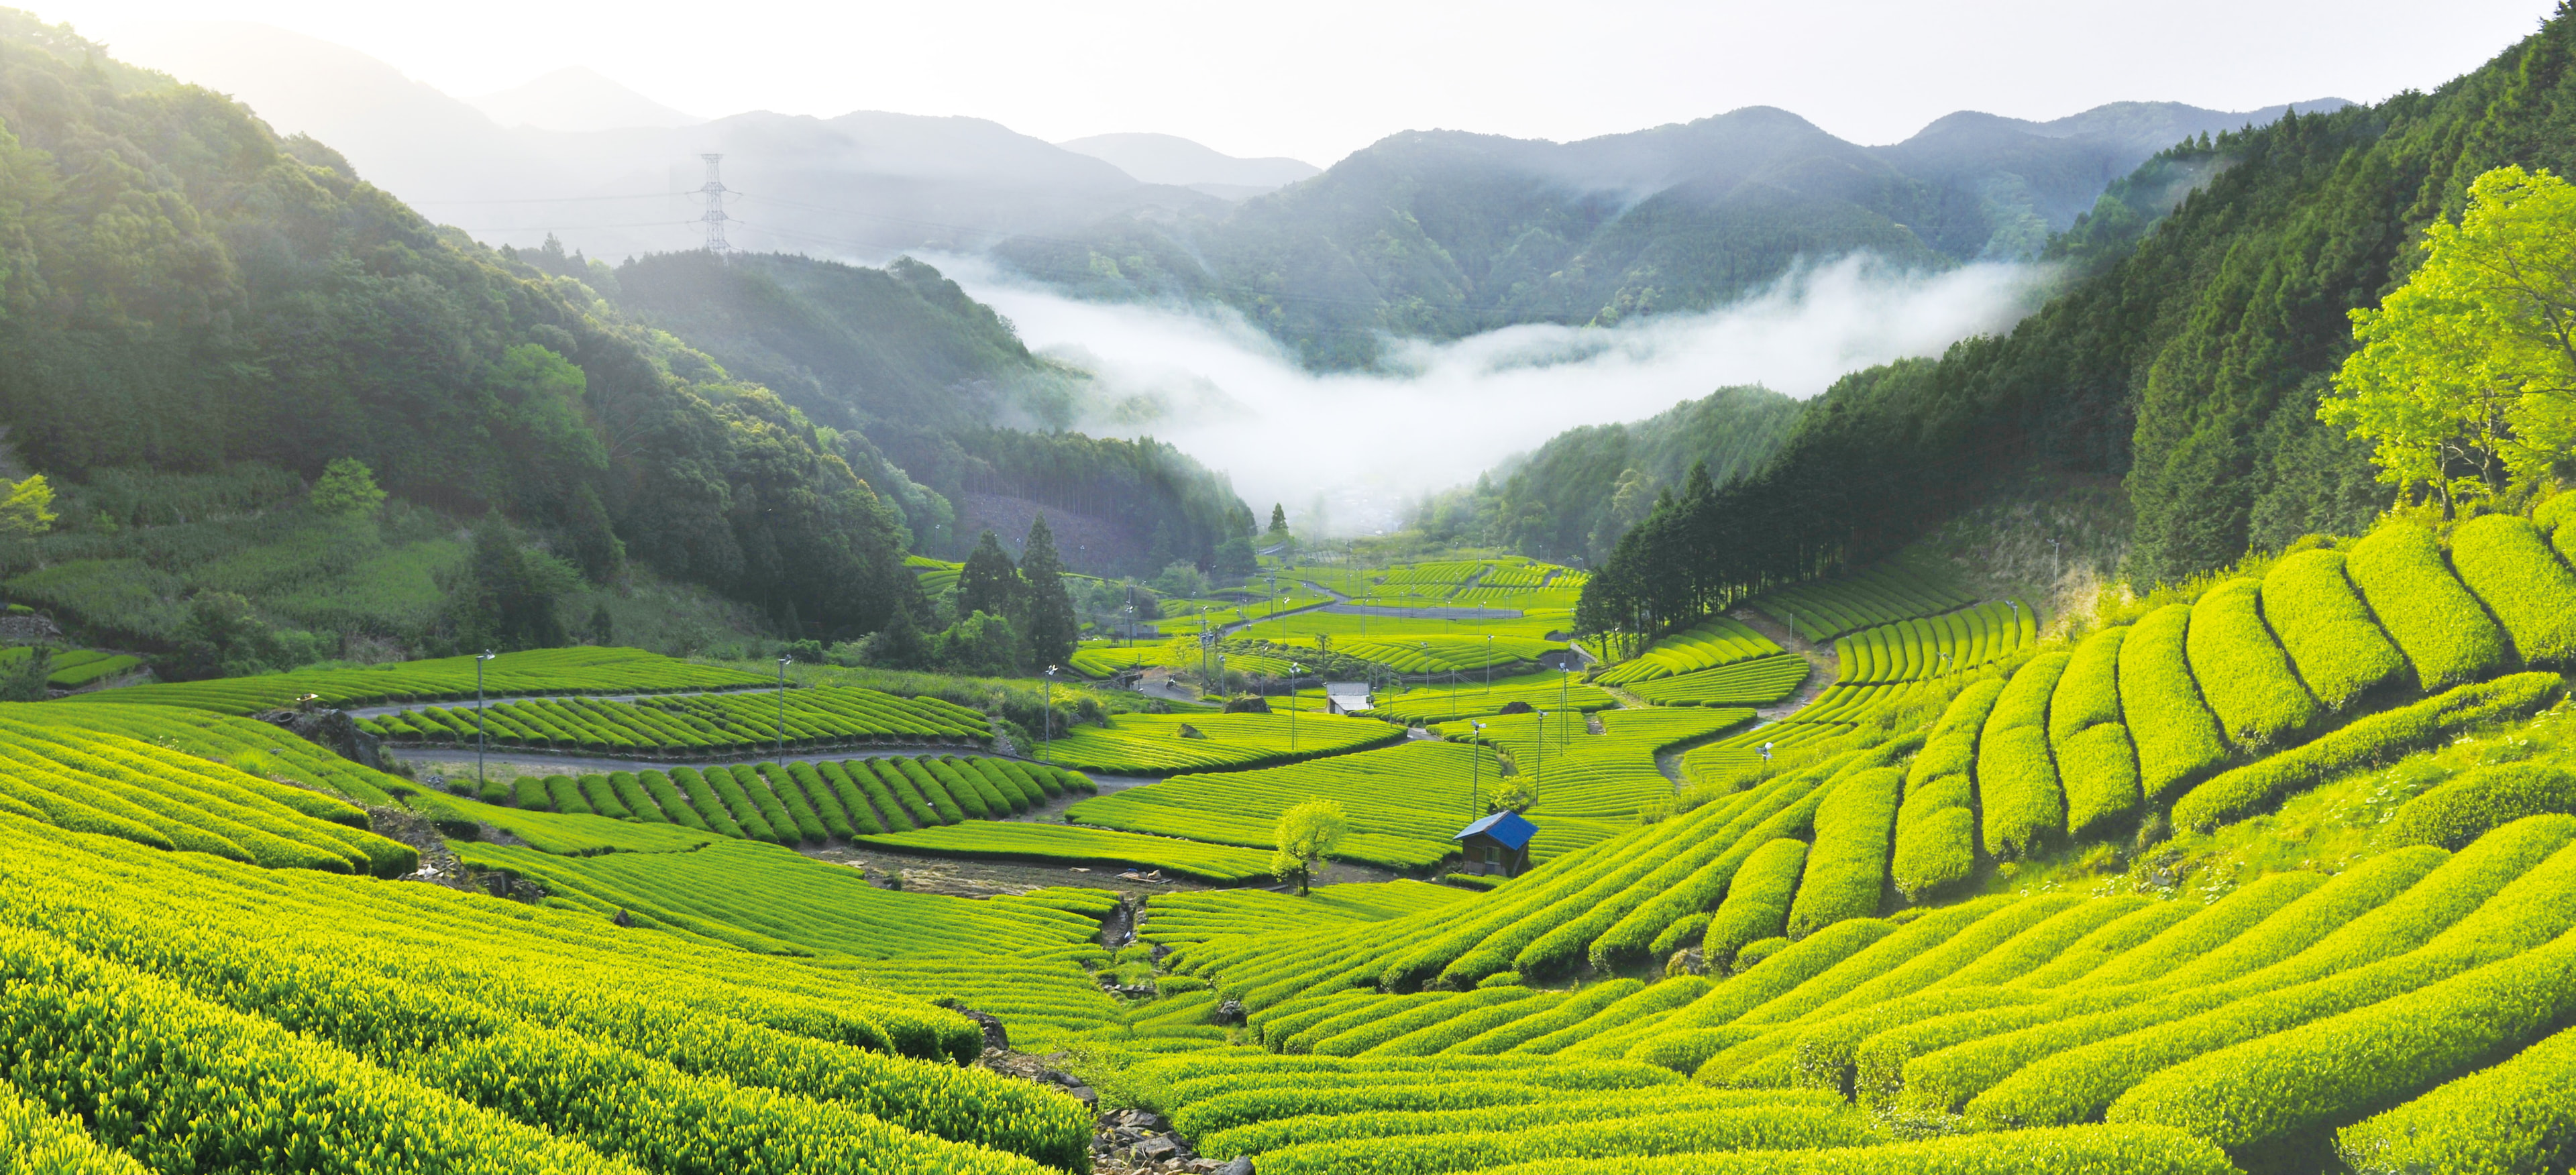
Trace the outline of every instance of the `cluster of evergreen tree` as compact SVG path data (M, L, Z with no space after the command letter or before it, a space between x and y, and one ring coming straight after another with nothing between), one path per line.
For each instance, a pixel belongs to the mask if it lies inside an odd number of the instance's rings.
M938 633L926 635L908 604L864 649L865 659L888 668L936 669L987 677L1061 670L1067 666L1080 638L1081 621L1065 581L1064 567L1044 515L1034 519L1019 561L1014 562L990 529L983 532L959 571L954 621Z
M16 11L0 11L0 355L0 419L24 462L73 483L121 467L204 472L255 461L316 478L334 457L361 460L390 493L463 519L498 514L590 579L612 578L628 558L754 604L779 623L837 638L877 629L909 592L900 516L854 472L838 437L763 388L733 380L705 356L420 216L358 178L336 153L306 138L281 139L236 102L109 59L99 47ZM544 631L504 623L496 639L540 640Z
M2035 467L2123 477L2136 520L2128 573L2147 583L2186 577L2311 532L2356 533L2391 502L2393 490L2374 479L2371 446L2318 419L2318 403L2354 345L2351 311L2375 307L2421 263L2427 226L2460 218L2476 177L2499 166L2576 170L2576 16L2563 8L2537 32L2480 69L2437 90L2183 143L2105 194L2094 212L2051 246L2077 272L2063 293L2005 337L1964 340L1936 361L1903 362L1846 377L1808 408L1787 445L1758 473L1666 502L1624 538L1584 599L1586 624L1674 623L1760 586L1884 555L2008 478Z

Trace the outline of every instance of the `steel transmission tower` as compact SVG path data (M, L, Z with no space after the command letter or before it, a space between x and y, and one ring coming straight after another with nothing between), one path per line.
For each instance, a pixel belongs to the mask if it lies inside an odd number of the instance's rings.
M705 164L705 182L697 192L706 205L700 217L705 235L705 250L721 256L731 252L725 230L725 223L731 219L725 211L724 202L728 191L720 177L720 152L700 155Z

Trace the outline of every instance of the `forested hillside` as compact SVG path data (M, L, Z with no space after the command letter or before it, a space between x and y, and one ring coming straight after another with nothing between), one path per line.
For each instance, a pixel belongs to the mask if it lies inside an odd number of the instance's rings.
M895 518L840 457L833 439L766 390L725 379L708 360L426 221L354 176L331 150L308 140L281 140L238 104L111 61L99 48L16 12L0 14L0 280L5 280L0 407L20 462L76 483L125 467L206 473L253 462L312 478L333 458L359 459L396 498L466 519L493 512L518 521L588 578L611 576L624 558L839 633L871 630L908 584Z
M2474 178L2504 164L2567 172L2576 162L2576 80L2569 71L2576 21L2563 15L2480 70L2435 90L2180 146L2151 161L2051 248L2083 270L2070 289L2005 337L1965 340L1939 359L1899 363L1847 376L1812 405L1782 453L1757 475L1678 504L1637 530L1596 586L1598 616L1686 616L1772 584L1893 549L2009 478L2033 469L2122 476L2136 521L2127 571L2146 583L2183 577L2313 532L2357 534L2394 496L2374 479L2369 446L2316 419L2317 399L2354 345L2349 311L2374 306L2418 265L2426 226L2460 216ZM2165 220L2148 225L2149 195L2205 174L2207 181Z
M2151 153L2195 134L2272 121L2284 107L2235 114L2171 104L2125 103L2042 124L1960 111L1899 145L1866 148L1838 139L1787 111L1757 106L1706 119L1563 144L1452 131L1405 131L1349 156L1321 176L1220 212L1151 210L1114 217L1082 236L1013 238L997 252L1031 275L1090 296L1207 298L1234 306L1317 368L1365 367L1377 358L1381 334L1451 339L1523 321L1607 325L1640 315L1709 308L1775 279L1797 264L1866 250L1903 265L1936 268L1974 259L2028 257ZM2300 109L2334 109L2339 99L2301 105Z
M1450 491L1425 502L1413 525L1435 540L1505 545L1542 558L1602 560L1628 528L1645 518L1661 491L1681 485L1694 463L1706 462L1713 478L1728 479L1757 472L1797 426L1801 402L1760 387L1730 387L1639 422L1584 426L1557 435L1524 459L1517 459L1469 488Z
M962 556L981 529L1026 530L980 514L967 495L999 496L1103 521L1124 540L1095 551L1069 550L1076 571L1150 575L1177 557L1205 564L1218 543L1249 530L1251 517L1226 480L1166 444L1069 434L1068 427L1101 415L1089 373L1030 353L1007 322L927 264L901 256L882 270L786 254L736 254L724 260L696 251L631 258L616 268L568 255L551 239L543 249L505 251L521 261L584 281L645 323L670 332L719 361L732 377L764 385L817 422L840 430L846 459L904 512L916 550Z

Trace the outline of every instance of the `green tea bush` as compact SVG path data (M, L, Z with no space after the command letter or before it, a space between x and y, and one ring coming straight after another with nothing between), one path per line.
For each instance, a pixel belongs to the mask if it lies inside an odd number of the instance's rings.
M2548 541L2530 521L2511 515L2486 515L2461 524L2451 536L2452 563L2460 578L2502 624L2524 662L2534 665L2564 665L2576 660L2576 577L2551 549Z
M1561 1123L1523 1131L1377 1138L1292 1145L1261 1155L1258 1170L1281 1175L1434 1175L1438 1173L1482 1170L1496 1165L1542 1161L1587 1163L1629 1156L1663 1156L1740 1150L1771 1151L1858 1145L1882 1139L1860 1116L1828 1107L1790 1105L1677 1112L1576 1123Z
M21 1092L97 1122L99 1139L160 1170L224 1166L263 1154L293 1153L312 1170L397 1172L486 1171L629 1172L633 1167L383 1071L342 1050L300 1037L270 1022L202 1001L170 982L81 955L49 937L16 928L0 930L0 971L12 990L0 1051ZM123 1098L144 1098L162 1111L145 1115L117 1109Z
M1645 652L1602 673L1597 680L1610 685L1624 685L1680 675L1782 653L1778 645L1742 623L1725 617L1711 617L1692 627L1657 639Z
M2257 752L2297 736L2317 720L2318 706L2267 629L2259 608L2260 580L2237 578L2205 592L2194 605L2187 636L2187 657L2204 699L2230 741L2241 749Z
M2408 664L2371 616L2345 574L2345 555L2328 548L2293 553L2277 561L2263 578L2260 601L2263 614L2284 647L2301 679L2325 708L2337 711L2408 672Z
M2200 907L2176 901L2158 901L2101 927L2071 945L2020 981L2033 989L2054 989L2090 975L2112 960L2153 939L2199 912Z
M50 1175L145 1175L147 1170L123 1152L98 1144L79 1120L57 1116L12 1090L0 1090L0 1149L11 1156L11 1170Z
M1787 937L1799 940L1835 922L1874 915L1887 880L1889 845L1900 800L1902 774L1892 767L1859 772L1837 783L1816 811L1814 848L1806 856L1804 875L1787 921Z
M2408 521L2385 524L2350 549L2345 568L2386 632L2406 656L2423 691L2431 692L2480 678L2503 668L2509 655L2505 635L2447 565L2432 531Z
M1911 900L1918 900L1971 876L1975 864L1976 834L1972 775L1979 733L2006 685L2002 679L1988 679L1971 684L1953 699L1933 727L1925 746L1908 769L1905 798L1898 815L1891 872L1898 888Z
M2563 682L2553 673L2525 673L2457 688L2413 705L2364 718L2299 748L2224 773L2195 788L2175 804L2172 818L2177 825L2205 831L2258 812L2288 795L2311 788L2330 779L2436 743L2459 732L2484 723L2526 715L2550 704L2563 694Z
M1578 1046L1604 1034L1624 1030L1651 1017L1659 1017L1706 995L1712 984L1701 977L1684 976L1653 984L1609 1004L1586 1019L1546 1035L1533 1038L1509 1050L1514 1054L1553 1054Z
M2576 858L2564 855L2524 874L2475 913L2418 950L2369 962L2307 983L2247 995L2226 1004L2053 1056L2025 1068L1971 1103L1970 1114L1990 1120L2030 1125L2070 1124L2091 1119L2155 1073L2238 1043L2279 1033L2412 992L2554 938L2576 918ZM2177 975L2172 982L2179 987L2193 986L2194 979Z
M1316 1115L1264 1122L1226 1131L1198 1140L1201 1154L1220 1159L1274 1150L1284 1146L1336 1140L1509 1131L1653 1113L1769 1105L1832 1106L1838 1099L1808 1091L1795 1092L1718 1090L1682 1085L1583 1095L1556 1102L1516 1104L1449 1111L1382 1112L1339 1115Z
M2372 1175L2423 1170L2442 1170L2495 1175L2544 1171L2561 1164L2576 1145L2576 1029L2564 1029L2499 1064L2458 1079L2338 1132L2337 1151L2351 1169Z
M2223 1150L2180 1130L2116 1124L1963 1135L1881 1146L1822 1150L1789 1154L1750 1152L1673 1155L1645 1159L1539 1162L1492 1169L1489 1175L1780 1175L1791 1172L1816 1175L2028 1175L2035 1172L2099 1172L2123 1175L2229 1175L2238 1169Z
M2048 745L2046 726L2049 698L2072 658L2067 653L2051 653L2035 659L2016 673L1996 702L1980 736L1976 769L1979 794L1983 805L1983 846L1990 855L2007 858L2031 853L2065 829L2065 799Z
M2569 523L2576 522L2576 495L2562 492L2539 504L2532 512L2532 519L2537 529L2551 540L2552 544L2561 556L2576 563L2576 528L2571 528Z
M1523 998L1475 1008L1393 1038L1368 1050L1369 1056L1426 1056L1448 1052L1465 1041L1481 1036L1499 1027L1543 1013L1559 1005L1569 998L1566 993L1522 990Z
M2107 1110L2107 1120L2175 1126L2223 1146L2244 1148L2371 1110L2419 1089L2452 1080L2542 1037L2576 1011L2576 938L2564 938L2528 952L2345 1014L2213 1052L2157 1073L2130 1090Z
M2394 846L2432 845L2455 850L2504 825L2528 816L2550 813L2576 813L2576 772L2561 764L2528 762L2474 768L2401 806L2381 832L2383 843Z
M1791 838L1778 838L1756 848L1736 874L1702 939L1703 957L1715 964L1731 959L1748 943L1784 935L1791 903L1798 890L1808 852L1807 843Z
M1645 985L1637 979L1617 979L1581 990L1562 1002L1528 1017L1491 1028L1467 1039L1448 1051L1450 1055L1485 1055L1510 1051L1521 1044L1584 1022L1612 1004L1642 989Z
M2120 653L2119 689L2124 721L2136 746L2142 793L2149 799L2158 799L2223 763L2228 754L2216 721L2205 706L2186 656L2186 635L2191 622L2191 605L2173 604L2154 610L2135 624Z

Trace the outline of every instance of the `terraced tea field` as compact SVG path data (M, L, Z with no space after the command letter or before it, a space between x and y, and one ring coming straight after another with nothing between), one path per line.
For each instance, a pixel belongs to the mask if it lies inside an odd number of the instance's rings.
M244 1121L247 1088L293 1144L368 1170L371 1156L530 1155L577 1169L1078 1171L1091 1164L1092 1118L1052 1089L962 1067L981 1034L937 999L998 1017L1024 1050L1076 1049L1209 1158L1251 1157L1259 1171L2078 1170L2233 1172L2341 1156L2359 1169L2546 1170L2563 1120L2576 970L2576 747L2564 743L2576 583L2548 528L2507 517L2457 526L2448 547L2401 522L2341 548L2303 551L2071 641L2042 642L2025 609L1961 602L1887 573L1780 593L1764 605L1878 619L1834 634L1841 678L1789 718L1750 730L1751 709L1703 703L1797 688L1806 662L1708 623L1613 671L1646 708L1552 675L1390 694L1384 714L1429 723L1439 742L1368 717L1287 714L1121 714L1059 735L1051 764L943 753L497 778L472 798L375 772L215 709L82 701L0 706L0 962L20 1030L52 1063L5 1070L28 1137L108 1163L173 1154L170 1127L109 1113L106 1090L141 1090L197 1120ZM1263 889L1282 812L1332 798L1349 824L1334 857L1429 876L1504 781L1533 789L1534 866L1519 878ZM713 730L754 748L779 696L713 692L609 703L574 675L562 696L493 707L552 749L615 731ZM1019 885L980 900L898 891L795 846L1063 869L1132 865L1239 888L1129 898L1076 885ZM788 692L791 744L870 736L978 740L982 715L838 686ZM1169 778L1074 802L1064 822L1011 820L1091 789L1068 765ZM109 1038L151 1049L148 1068L86 1043ZM544 894L535 906L491 897L497 877ZM396 803L462 840L426 843ZM583 1073L579 1105L534 1093ZM2164 861L2197 869L2189 886L2157 880ZM2082 864L2137 850L2127 875ZM2126 851L2158 819L2167 847ZM1100 937L1132 913L1138 942ZM615 746L689 747L672 733Z
M432 706L361 720L360 728L397 746L475 745L479 730L488 746L646 757L699 758L754 753L779 746L808 749L881 743L983 745L992 739L984 715L937 698L902 698L861 687L823 687L762 694L697 694L632 702L577 698L505 702L476 708Z
M327 706L347 707L475 697L477 686L475 658L463 656L347 669L329 669L179 683L154 683L99 691L84 700L187 707L229 714L246 714L287 706L308 695ZM747 688L771 684L759 675L724 667L699 665L634 649L581 647L504 653L485 663L481 681L488 697L560 694L622 694Z
M1402 739L1403 730L1374 720L1319 714L1298 715L1237 713L1173 715L1127 714L1112 716L1106 726L1077 725L1027 752L1055 765L1081 771L1123 775L1168 775L1194 770L1251 768L1361 749Z

